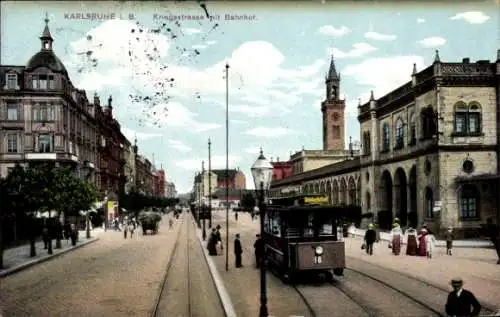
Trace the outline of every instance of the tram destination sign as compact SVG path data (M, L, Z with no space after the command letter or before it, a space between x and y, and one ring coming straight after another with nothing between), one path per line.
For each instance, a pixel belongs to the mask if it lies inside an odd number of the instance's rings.
M324 196L317 196L313 197L305 197L304 199L304 203L309 204L328 204L329 202L329 201L328 197Z

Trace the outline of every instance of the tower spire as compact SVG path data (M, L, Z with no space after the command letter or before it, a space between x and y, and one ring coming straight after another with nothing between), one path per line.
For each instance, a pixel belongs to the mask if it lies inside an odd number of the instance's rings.
M52 50L52 47L53 39L50 32L48 25L49 22L48 13L46 13L46 16L44 20L45 22L45 26L43 30L42 34L40 38L42 46L42 50Z
M334 59L334 55L332 53L331 58L331 60L329 70L327 79L330 80L340 79L339 78L338 73L337 73Z

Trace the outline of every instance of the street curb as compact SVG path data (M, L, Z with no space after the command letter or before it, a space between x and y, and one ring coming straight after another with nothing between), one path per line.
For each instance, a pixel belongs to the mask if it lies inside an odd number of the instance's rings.
M196 234L205 259L208 266L217 290L218 295L222 304L226 317L237 317L234 307L220 275L213 261L208 254L208 252L205 247L202 239L200 230L196 228ZM196 227L196 223L194 220L193 222Z
M53 259L59 256L87 245L99 240L98 236L84 242L68 248L62 250L49 256L44 257L29 261L19 265L0 271L0 279L10 275L17 273L30 267Z

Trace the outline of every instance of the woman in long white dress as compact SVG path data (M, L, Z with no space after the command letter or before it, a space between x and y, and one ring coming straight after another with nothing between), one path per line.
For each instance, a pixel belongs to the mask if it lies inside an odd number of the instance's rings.
M392 240L391 238L392 253L395 255L399 255L401 251L401 245L403 237L403 232L399 224L398 223L394 223L393 225L393 229L391 230L391 234Z

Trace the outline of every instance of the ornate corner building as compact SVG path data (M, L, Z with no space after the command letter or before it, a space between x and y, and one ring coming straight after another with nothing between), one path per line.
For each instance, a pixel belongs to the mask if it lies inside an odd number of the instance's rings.
M500 125L500 49L495 63L485 60L471 62L468 57L457 63L442 62L437 51L433 64L418 72L414 64L410 82L377 99L372 92L369 103L358 105L362 152L352 158L310 170L297 173L287 178L275 180L272 185L272 195L277 197L292 189L296 192L327 195L332 204L351 204L361 206L363 213L371 213L380 227L389 229L393 218L398 217L404 226L419 226L425 223L437 233L448 227L454 227L457 234L471 237L477 235L480 227L488 218L499 223L500 185L499 177L500 159L499 151ZM338 81L327 78L327 100L322 104L324 149L330 148L334 142L328 140L336 137L335 128L325 125L326 105L340 112L342 108L340 103L331 103L332 97L339 87ZM329 88L333 83L336 90ZM334 122L333 118L326 118Z
M106 195L108 200L117 200L119 196L135 187L152 194L154 185L151 163L137 154L137 144L132 145L122 133L120 125L113 115L112 96L108 98L107 104L102 106L99 97L95 95L92 103L88 100L85 91L75 88L65 67L53 50L53 41L46 18L44 28L40 38L41 48L28 62L26 66L0 65L0 177L5 177L16 164L26 165L41 162L73 167L80 176L84 178L83 167L91 169L90 179L100 191L103 199Z

